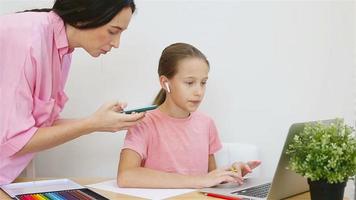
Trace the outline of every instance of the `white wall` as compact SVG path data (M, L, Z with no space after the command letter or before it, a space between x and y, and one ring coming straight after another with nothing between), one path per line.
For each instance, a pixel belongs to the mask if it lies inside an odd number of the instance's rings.
M70 99L62 116L71 118L87 116L93 112L104 102L114 99L128 101L132 106L149 104L159 89L158 80L156 73L159 56L164 47L174 42L187 42L196 46L206 54L211 63L207 93L201 109L213 117L219 129L222 141L253 143L260 147L263 164L262 173L266 176L271 176L275 169L288 128L294 122L341 117L351 124L356 117L355 78L355 6L353 1L173 1L146 1L136 1L138 9L127 31L123 35L120 48L98 59L92 58L82 50L75 50L70 76L66 88L67 93ZM56 148L41 153L36 157L37 172L39 176L97 177L115 177L119 152L125 132L113 133L99 133L86 136ZM28 1L1 1L0 11L5 12L31 5ZM50 1L42 1L42 5L48 5Z

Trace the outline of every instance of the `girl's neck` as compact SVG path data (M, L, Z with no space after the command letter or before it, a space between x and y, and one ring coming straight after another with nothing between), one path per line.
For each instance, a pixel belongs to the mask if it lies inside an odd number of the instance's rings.
M184 110L178 107L177 105L170 101L166 99L159 107L159 110L164 113L171 117L176 118L186 118L190 116L190 112Z

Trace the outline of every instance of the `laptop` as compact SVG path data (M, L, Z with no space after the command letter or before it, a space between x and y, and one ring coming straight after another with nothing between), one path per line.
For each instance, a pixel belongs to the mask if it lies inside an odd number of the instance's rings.
M214 194L223 197L234 197L239 198L245 200L260 200L264 199L273 200L282 199L308 191L309 189L306 178L303 177L290 170L286 169L288 165L288 158L285 153L286 150L290 142L297 133L301 132L304 128L306 124L316 122L307 122L303 123L297 123L293 124L290 128L286 139L284 145L277 167L272 180L256 178L245 178L243 185L239 185L235 183L220 184L214 187L208 188L204 188L198 191L207 194ZM330 123L335 122L335 120L325 120L320 123Z

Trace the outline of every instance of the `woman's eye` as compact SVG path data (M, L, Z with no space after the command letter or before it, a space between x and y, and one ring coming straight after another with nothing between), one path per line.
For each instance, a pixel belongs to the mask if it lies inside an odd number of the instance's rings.
M116 33L112 31L110 31L112 30L108 30L109 34L114 35Z
M207 82L203 82L200 84L205 85L207 84Z
M193 85L193 82L186 82L186 84L191 85Z

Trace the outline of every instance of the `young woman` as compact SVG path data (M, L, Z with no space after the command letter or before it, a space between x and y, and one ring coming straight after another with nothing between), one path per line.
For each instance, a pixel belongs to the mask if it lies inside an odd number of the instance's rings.
M230 167L223 169L216 169L214 154L221 148L218 132L212 119L203 113L196 111L203 99L205 92L209 69L209 63L205 56L196 48L191 45L183 43L177 43L169 46L163 50L159 63L158 71L161 89L153 104L159 105L158 109L146 113L146 117L138 124L130 128L126 136L124 145L121 153L117 179L118 185L122 187L167 188L195 188L210 187L223 182L236 182L242 184L244 175L259 165L261 161L251 161L247 163L236 162Z
M72 120L59 119L59 114L67 101L67 97L63 91L70 65L72 52L76 48L84 48L93 58L108 52L113 48L118 48L121 34L128 26L135 8L134 0L56 0L52 9L37 9L4 16L0 16L0 144L0 185L12 182L28 164L36 152L51 148L86 134L98 131L109 132L114 132L125 129L135 124L143 118L144 114L136 114L128 115L119 113L127 104L116 102L107 102L93 114L85 118Z

